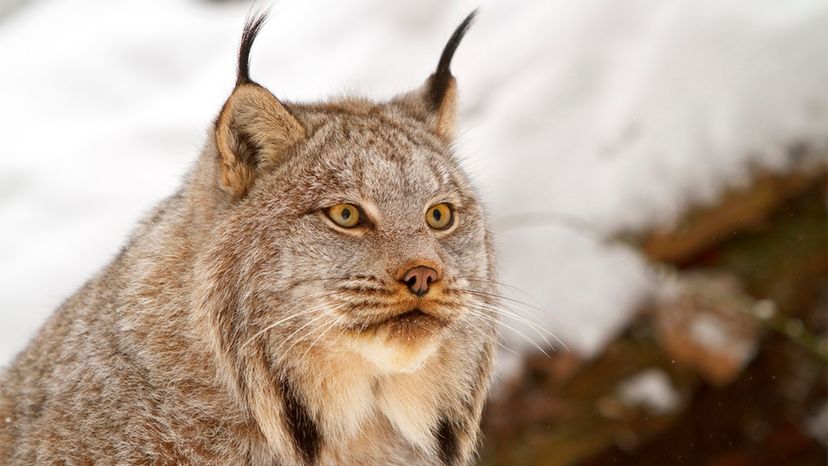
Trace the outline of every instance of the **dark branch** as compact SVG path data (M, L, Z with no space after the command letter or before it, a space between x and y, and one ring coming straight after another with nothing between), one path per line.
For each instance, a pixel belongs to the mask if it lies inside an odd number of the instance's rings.
M267 21L269 13L268 9L264 11L253 13L247 18L243 32L240 46L238 59L237 86L244 84L252 83L249 74L249 61L250 53L253 43L265 22Z
M457 27L448 41L441 55L437 69L430 79L429 90L429 99L431 103L435 108L439 106L445 96L452 77L450 69L450 65L455 52L461 41L471 25L474 18L478 10L474 10L465 18L461 24Z

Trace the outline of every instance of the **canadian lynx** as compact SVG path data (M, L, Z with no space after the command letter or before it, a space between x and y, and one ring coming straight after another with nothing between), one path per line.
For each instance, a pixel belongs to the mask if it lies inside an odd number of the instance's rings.
M474 14L465 19L449 39L436 70L420 88L380 103L351 97L313 105L282 102L248 77L250 48L266 17L262 14L249 17L241 40L236 87L219 113L200 156L179 189L145 218L117 257L53 314L29 345L0 376L0 464L361 464L469 464L473 459L481 414L490 381L497 334L492 298L496 291L491 241L480 200L451 151L458 95L449 63Z

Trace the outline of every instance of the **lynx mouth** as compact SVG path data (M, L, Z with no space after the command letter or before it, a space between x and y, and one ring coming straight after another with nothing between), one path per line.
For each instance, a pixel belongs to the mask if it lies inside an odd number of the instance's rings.
M403 322L415 322L422 319L434 319L436 318L424 312L418 308L415 308L411 310L398 315L393 317L388 320L390 322L394 321Z
M398 331L430 330L439 328L447 324L444 320L419 308L413 308L409 310L374 323L368 326L365 330L378 330L382 328L389 328Z
M444 330L449 326L449 321L438 314L434 314L417 307L387 316L377 316L377 320L369 324L361 326L352 333L348 344L359 353L384 371L391 373L409 373L419 369L440 346L445 334Z

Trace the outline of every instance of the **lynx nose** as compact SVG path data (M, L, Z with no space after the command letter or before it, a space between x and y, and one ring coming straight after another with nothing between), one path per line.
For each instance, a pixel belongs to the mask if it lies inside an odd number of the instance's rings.
M420 297L421 297L427 293L431 283L437 281L439 277L437 271L429 267L423 266L416 266L405 273L401 281L407 284L409 291Z

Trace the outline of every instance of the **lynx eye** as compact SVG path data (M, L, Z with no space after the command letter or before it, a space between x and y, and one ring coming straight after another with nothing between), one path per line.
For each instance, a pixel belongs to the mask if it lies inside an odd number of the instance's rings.
M354 228L360 221L360 211L358 207L352 204L343 203L335 205L327 209L326 213L331 220L338 225L344 228Z
M446 203L439 203L428 209L426 216L426 220L430 227L439 230L444 230L450 227L453 222L453 211L450 205Z

